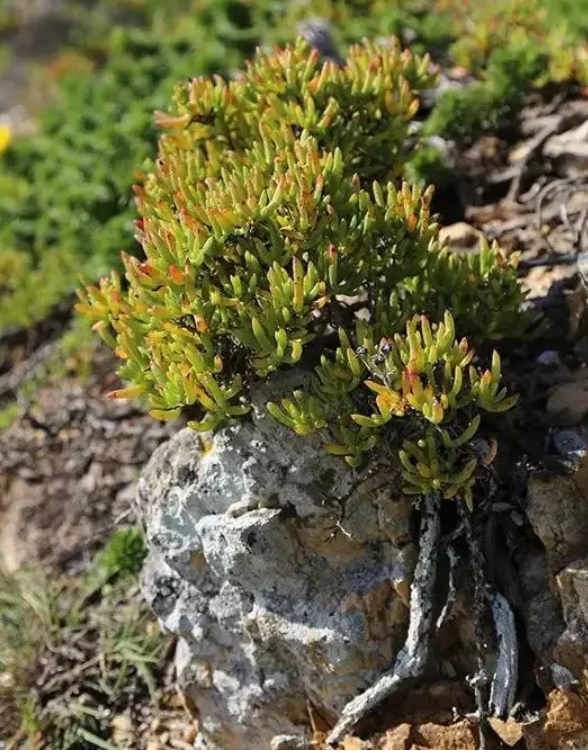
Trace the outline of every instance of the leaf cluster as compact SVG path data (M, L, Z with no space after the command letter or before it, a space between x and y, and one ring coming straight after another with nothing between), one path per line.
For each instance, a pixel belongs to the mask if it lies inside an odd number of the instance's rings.
M302 41L268 55L260 50L244 74L232 81L198 78L176 90L174 111L156 115L163 132L157 168L137 190L137 233L147 260L124 256L127 288L115 274L80 293L79 310L94 320L94 327L124 362L119 374L130 384L114 396L144 398L156 419L176 418L185 408L193 428L207 431L248 412L250 386L280 368L300 364L326 370L320 394L291 395L275 415L301 434L333 427L330 402L340 411L343 453L353 462L377 444L376 426L350 424L352 412L341 396L362 400L362 364L353 353L400 331L420 311L454 326L446 310L451 309L459 330L475 337L496 338L516 333L524 324L519 308L523 299L513 264L505 260L498 248L482 244L479 255L459 256L440 246L437 225L430 215L431 191L397 181L411 152L406 136L418 105L417 94L432 82L429 60L401 50L397 42L353 46L345 68L325 63ZM338 340L345 343L345 364L328 366Z
M498 130L502 126L511 122L524 97L532 88L544 72L547 62L547 53L538 42L526 40L511 42L504 48L495 50L490 57L481 80L464 87L451 89L444 93L425 124L425 132L460 141L475 138L485 132Z
M405 494L441 493L444 498L451 498L460 493L470 505L477 461L470 443L480 426L482 412L505 412L517 402L501 384L501 366L499 354L494 350L491 368L483 370L473 365L474 351L466 339L457 340L453 317L447 311L441 323L430 322L425 315L416 315L407 322L405 331L374 341L370 327L358 321L356 339L363 344L354 350L346 333L340 330L340 345L334 357L322 356L312 389L308 394L299 391L279 404L271 403L267 408L275 418L301 435L328 428L327 452L344 456L352 467L359 466L365 453L378 446L386 452L396 451L402 467Z

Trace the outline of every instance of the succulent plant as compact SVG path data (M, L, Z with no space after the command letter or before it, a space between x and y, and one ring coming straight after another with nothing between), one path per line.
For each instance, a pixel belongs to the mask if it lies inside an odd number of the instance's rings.
M432 191L399 182L399 176L415 148L407 138L420 91L430 86L434 75L428 58L415 57L394 41L377 45L368 42L352 47L345 66L320 61L317 53L302 40L269 55L259 50L245 73L232 80L198 78L176 89L173 112L156 114L163 130L156 169L137 190L137 238L144 248L145 262L125 254L126 284L115 274L80 293L79 310L94 320L94 327L124 362L119 375L130 384L114 396L144 398L156 419L176 418L183 410L196 430L209 430L249 412L249 387L281 368L298 364L317 371L309 393L295 392L269 410L299 434L322 431L327 449L346 456L353 466L380 442L384 425L397 418L403 427L401 434L419 450L402 447L408 485L418 489L439 484L446 496L468 487L473 471L471 459L464 464L454 431L469 417L459 435L468 437L477 429L475 410L503 410L512 404L499 387L499 360L490 372L464 371L472 355L465 340L456 341L455 330L476 340L512 335L523 326L515 264L506 260L498 248L483 244L478 255L459 256L440 246L437 225L429 210ZM356 408L371 401L377 411L370 416ZM429 475L418 475L427 464Z

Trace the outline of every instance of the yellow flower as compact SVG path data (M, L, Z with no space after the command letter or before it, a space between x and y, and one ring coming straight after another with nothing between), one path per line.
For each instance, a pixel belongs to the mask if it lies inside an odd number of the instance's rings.
M10 126L6 124L0 124L0 154L2 154L7 150L11 143L12 139L12 134Z

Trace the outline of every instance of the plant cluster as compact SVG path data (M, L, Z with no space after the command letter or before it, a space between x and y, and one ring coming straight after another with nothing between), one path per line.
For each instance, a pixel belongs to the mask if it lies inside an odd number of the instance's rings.
M524 97L531 89L544 70L547 63L547 54L538 44L525 40L517 43L512 42L505 48L496 50L491 54L482 79L462 88L451 89L442 96L424 126L424 132L458 140L473 139L485 132L494 131L511 122Z
M440 246L437 226L430 214L431 191L397 183L410 152L406 137L418 105L417 94L432 83L430 61L401 50L397 42L352 46L345 67L321 62L302 40L271 55L259 51L245 74L230 82L200 78L176 89L174 111L157 117L164 130L156 169L137 191L137 232L146 260L124 255L128 288L115 273L81 293L80 311L95 321L94 327L124 362L119 374L131 384L114 396L144 398L156 419L176 418L185 408L195 429L208 430L249 411L249 387L280 368L296 364L317 369L314 384L307 393L296 392L270 411L301 435L317 429L327 435L326 446L355 465L380 439L380 427L392 418L411 414L409 435L425 422L450 428L437 440L414 455L419 464L426 452L431 482L451 496L457 484L464 493L471 475L455 468L459 458L452 432L467 413L470 428L477 409L501 410L510 405L499 385L499 361L490 372L464 371L473 356L465 340L455 341L455 329L474 338L495 339L521 331L521 294L514 265L505 260L497 247L482 246L479 255L459 256ZM398 396L398 409L370 418L357 409L375 389L378 408L384 404L383 388ZM438 325L413 321L414 314L427 314ZM384 342L390 353L375 354ZM375 370L381 356L387 370Z
M468 87L446 91L425 126L428 132L454 139L474 138L484 132L498 129L512 120L525 95L536 87L555 82L585 82L587 72L585 59L586 53L562 15L555 18L549 15L542 0L503 0L499 2L476 2L472 0L438 0L437 7L442 14L449 14L453 20L453 42L448 47L446 54L450 64L464 67L478 79Z
M103 713L105 707L116 713L125 712L135 701L155 695L157 678L167 645L146 607L139 599L133 575L144 556L139 532L131 529L118 531L81 578L60 577L51 581L30 573L8 574L0 570L0 738L7 747L94 749L111 747L111 717Z
M27 324L43 318L72 288L78 271L95 280L115 263L121 247L136 255L141 249L132 241L132 182L139 183L156 150L150 112L164 107L175 81L194 75L225 72L241 63L260 40L290 41L300 23L316 15L331 21L344 55L348 44L366 36L409 35L413 50L430 50L443 65L464 64L479 80L467 88L445 93L424 130L460 140L500 126L510 118L530 86L550 80L582 79L584 64L566 30L550 21L556 13L555 0L547 4L554 15L545 17L540 0L510 0L475 2L468 0L398 0L392 4L378 0L311 0L287 5L246 0L175 0L163 10L156 0L115 0L90 6L74 1L66 10L75 21L73 40L78 47L51 65L49 73L56 87L54 104L41 114L38 134L15 142L1 158L0 199L0 265L5 272L0 297L0 328L13 324ZM443 183L450 174L442 156L430 149L415 152L415 160L406 162L406 174L411 181Z

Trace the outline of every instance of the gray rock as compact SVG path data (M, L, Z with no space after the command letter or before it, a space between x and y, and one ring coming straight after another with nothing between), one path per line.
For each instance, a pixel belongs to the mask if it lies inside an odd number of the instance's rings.
M298 26L298 32L309 44L317 49L324 61L328 60L333 62L340 66L345 65L345 61L341 56L337 49L332 35L333 31L328 20L319 17L309 19Z
M584 675L588 665L588 533L588 438L584 429L564 429L554 433L553 442L569 472L567 476L546 477L538 473L531 477L528 487L527 515L535 532L543 545L544 552L522 562L520 569L524 601L522 611L527 620L527 633L530 644L543 665L551 667L550 682L557 687L565 687Z
M588 635L588 557L584 557L568 565L559 572L556 578L565 620L567 625Z
M288 735L276 735L271 742L271 750L306 750L310 749L310 743L308 739L302 736Z
M551 572L555 574L572 561L588 551L588 457L585 443L583 451L578 444L582 435L578 433L573 441L568 434L565 444L570 448L565 453L563 459L570 468L570 475L546 477L542 474L536 473L530 478L528 486L526 512L534 531L544 546ZM565 447L560 438L558 446L561 451Z
M357 477L337 458L328 456L314 439L299 438L266 416L265 407L273 388L267 386L256 398L251 420L222 429L212 438L185 429L155 452L139 484L137 503L151 551L142 576L143 592L166 629L180 637L176 663L179 683L198 709L202 733L209 743L222 748L268 748L275 735L305 735L308 731L308 702L333 723L344 705L390 666L404 639L407 620L406 598L414 565L415 547L411 543L411 504L393 496L399 480L374 476L357 485ZM305 375L295 374L288 381L306 381Z
M556 688L561 689L565 689L573 687L579 684L578 680L574 676L567 668L557 663L553 663L550 668L550 670L553 682Z

